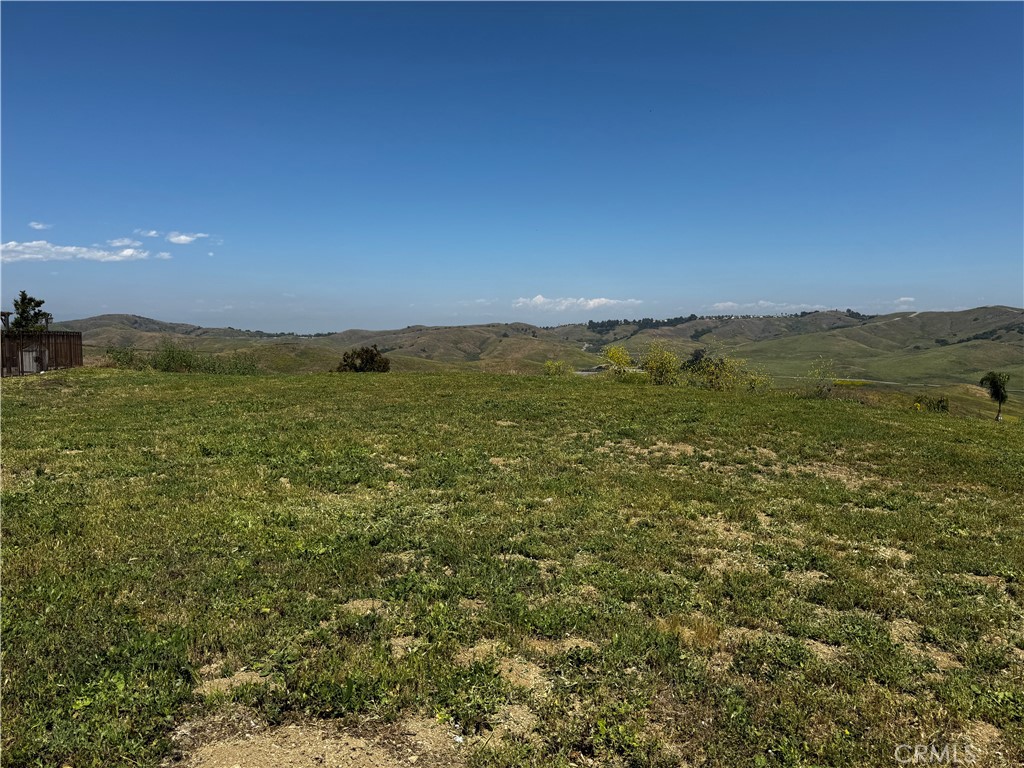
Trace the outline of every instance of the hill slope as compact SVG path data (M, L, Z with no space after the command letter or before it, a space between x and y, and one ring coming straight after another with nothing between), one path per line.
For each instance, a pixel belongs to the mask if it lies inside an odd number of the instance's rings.
M154 348L165 337L207 353L248 351L270 370L289 372L325 370L336 364L343 350L373 344L392 357L396 370L425 370L448 367L510 372L538 372L546 360L562 360L577 369L599 365L601 349L619 343L638 356L649 342L659 341L683 356L706 345L761 365L778 377L802 376L820 357L833 360L839 376L911 383L975 383L987 369L1008 370L1017 387L1024 381L1024 309L996 306L953 312L898 313L874 317L839 311L812 312L796 316L732 316L679 318L670 325L611 321L601 324L576 324L543 328L521 323L426 327L418 326L389 330L348 330L340 333L303 336L165 322L132 315L106 315L60 323L60 328L82 331L88 357L98 361L108 347Z

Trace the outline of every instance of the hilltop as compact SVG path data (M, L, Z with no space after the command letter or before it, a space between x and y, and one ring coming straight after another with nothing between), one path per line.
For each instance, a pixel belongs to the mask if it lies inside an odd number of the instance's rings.
M1024 382L1024 309L994 305L956 312L904 312L875 316L836 310L803 313L787 316L692 316L661 320L616 320L544 327L519 322L456 326L417 326L387 330L352 329L336 333L303 335L200 326L156 320L134 315L110 314L58 323L59 328L82 331L88 357L96 362L111 347L153 348L166 337L200 351L212 353L248 351L270 370L285 372L317 371L331 369L345 349L374 343L394 360L396 371L456 368L501 372L538 372L546 360L562 360L578 370L599 365L601 349L619 343L635 354L656 340L682 355L707 346L763 366L777 377L801 376L820 357L833 360L839 376L907 383L975 383L982 372L994 368L1010 371L1015 383Z

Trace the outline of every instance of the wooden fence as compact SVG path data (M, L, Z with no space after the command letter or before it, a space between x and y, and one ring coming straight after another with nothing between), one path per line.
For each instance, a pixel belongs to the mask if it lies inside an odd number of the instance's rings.
M62 368L78 367L83 365L83 349L81 332L58 331L39 331L35 332L3 330L0 336L0 347L2 347L2 376L16 376Z

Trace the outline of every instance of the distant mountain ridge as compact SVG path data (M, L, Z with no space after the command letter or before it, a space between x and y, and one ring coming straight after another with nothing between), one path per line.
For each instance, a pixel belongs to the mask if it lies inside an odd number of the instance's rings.
M305 335L209 327L162 321L135 315L110 314L58 323L57 328L82 331L88 357L98 360L109 347L155 348L163 337L211 354L247 350L270 370L285 372L330 370L347 348L375 344L395 361L395 370L427 370L448 366L510 372L539 372L546 360L562 360L578 370L599 365L601 349L619 343L637 355L652 341L658 341L683 356L705 345L761 365L777 376L800 376L820 356L834 361L837 373L845 377L920 382L931 380L973 382L987 369L1009 370L1018 384L1024 382L1024 309L994 305L956 312L902 312L876 316L833 310L782 316L692 316L663 321L609 321L541 327L523 323L497 323L457 326L411 326L401 329L379 330L350 329L336 333Z

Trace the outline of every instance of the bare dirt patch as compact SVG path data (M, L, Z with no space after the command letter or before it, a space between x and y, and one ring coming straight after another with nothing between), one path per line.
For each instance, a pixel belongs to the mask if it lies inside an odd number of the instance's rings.
M922 627L914 622L906 619L896 619L889 623L890 631L893 641L903 646L916 656L925 658L931 661L941 673L951 669L962 668L962 664L956 656L934 645L919 641Z
M808 474L838 482L847 488L853 490L859 489L873 478L848 466L823 462L810 462L812 463L792 465L789 469L800 474Z
M200 669L200 675L203 681L195 691L204 696L219 692L227 692L234 688L248 684L260 684L268 682L268 678L252 670L240 670L227 677L221 677L215 676L222 666L216 663Z
M382 611L385 605L382 601L373 599L354 599L344 604L342 608L351 613L361 616L369 615L371 613Z
M203 722L183 725L175 733L174 740L180 751L181 761L173 764L187 768L359 768L396 768L414 765L436 768L465 765L458 737L453 731L431 720L415 717L374 730L363 728L347 730L336 723L313 721L268 728L250 715L223 715L214 723Z
M402 658L417 649L418 645L418 639L413 636L392 637L389 641L392 657L398 659Z
M890 633L894 642L904 644L911 644L917 641L920 634L922 627L913 621L906 619L896 619L890 622Z
M964 729L961 739L970 749L971 765L980 768L1007 768L1013 764L1006 755L1006 747L1003 741L1002 731L995 726L983 721L971 721Z
M531 638L525 642L526 647L532 651L545 656L553 656L581 649L598 650L598 646L591 641L580 638L567 638L558 640Z
M526 689L538 695L546 695L552 688L551 682L546 678L543 671L538 665L517 657L507 657L500 655L508 649L504 644L491 640L484 640L469 648L464 648L455 655L455 662L463 666L468 666L474 663L497 657L497 670L500 676L511 685Z
M806 571L791 571L784 574L785 580L795 586L800 586L805 587L812 586L829 581L830 577L821 571L813 570Z
M552 685L538 665L517 657L501 659L498 664L499 674L511 685L528 690L532 693L543 696L551 691Z
M522 562L528 562L536 564L544 577L550 577L554 575L559 571L561 566L557 561L548 559L537 559L528 557L518 553L506 553L497 555L497 559L505 563Z
M832 662L841 656L842 652L841 648L823 643L812 639L804 639L802 644L815 656L825 662Z
M499 654L503 647L498 641L490 640L484 640L471 647L462 649L454 657L455 662L463 666L468 666L473 663L478 662Z
M895 547L883 546L875 547L876 554L885 560L890 561L895 561L904 566L908 564L914 559L913 555L906 551Z
M486 603L478 599L462 598L458 602L459 609L470 613L480 613L486 609Z
M993 575L981 575L966 573L962 573L957 576L969 583L991 588L1004 594L1008 592L1007 582L1004 578Z
M499 710L493 718L493 730L490 739L496 738L503 741L510 741L518 738L534 740L538 737L535 731L540 723L538 716L531 711L527 706L520 704L505 707Z

